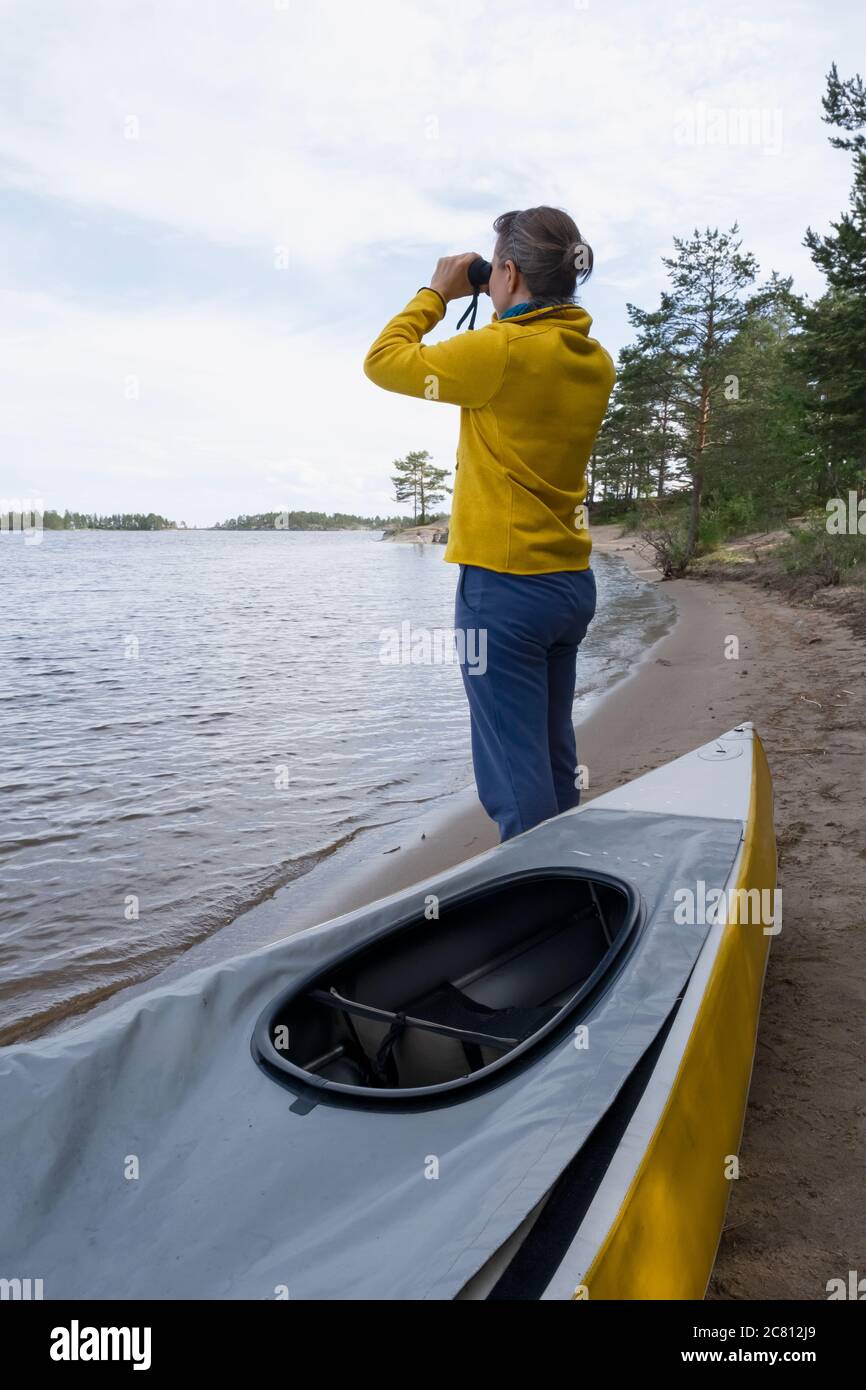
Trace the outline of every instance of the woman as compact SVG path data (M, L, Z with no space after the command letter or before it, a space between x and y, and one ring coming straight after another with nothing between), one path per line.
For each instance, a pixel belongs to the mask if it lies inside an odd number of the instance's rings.
M584 508L587 463L616 377L611 357L588 333L592 318L574 302L576 286L590 275L592 255L570 215L559 209L540 207L502 214L493 223L497 238L488 287L496 313L488 326L425 347L422 337L442 319L450 301L474 293L466 273L477 252L439 260L433 278L384 329L364 359L365 374L386 390L461 405L461 421L449 539L444 559L460 564L454 627L486 661L460 663L471 714L473 763L480 800L505 840L579 803L573 712L577 650L596 611L596 584L590 565L591 545Z

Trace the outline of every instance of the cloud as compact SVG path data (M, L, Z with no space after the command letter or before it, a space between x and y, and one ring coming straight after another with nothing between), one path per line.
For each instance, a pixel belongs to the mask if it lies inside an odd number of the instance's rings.
M356 349L336 343L327 327L298 335L206 305L200 310L93 311L73 304L8 293L0 298L0 313L16 330L0 341L0 373L18 386L8 394L4 415L5 450L1 493L41 498L51 507L108 512L118 509L159 510L194 523L209 524L230 514L284 506L334 509L388 514L394 510L388 481L392 459L416 447L428 447L443 467L453 459L454 414L445 406L393 397L385 411L380 394L362 373Z
M430 275L436 256L470 247L489 253L494 214L543 201L569 207L596 250L597 270L586 295L598 335L614 352L628 337L624 302L653 303L664 280L659 256L696 225L738 222L764 269L794 274L799 288L819 292L821 283L801 242L807 224L822 228L847 204L848 157L830 149L820 117L824 75L835 57L843 68L864 29L859 8L769 0L710 4L519 2L327 4L254 0L141 5L137 0L69 0L64 4L6 3L0 65L0 179L10 210L0 242L5 257L3 370L10 397L0 490L36 474L50 503L111 509L136 505L203 522L269 505L282 487L288 504L389 511L389 461L410 448L427 447L444 466L453 459L457 413L377 393L359 371L365 350L382 325ZM708 142L706 133L719 113L763 112L764 138ZM140 396L125 397L123 381L138 376Z

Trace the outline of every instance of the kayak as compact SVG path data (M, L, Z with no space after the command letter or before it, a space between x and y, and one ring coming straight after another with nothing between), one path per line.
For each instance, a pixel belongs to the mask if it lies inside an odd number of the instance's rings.
M770 940L779 931L771 783L760 739L745 723L693 752L425 882L261 949L163 984L55 1036L0 1050L0 1140L5 1198L0 1215L4 1276L40 1276L45 1299L690 1299L703 1297L714 1262L739 1149Z

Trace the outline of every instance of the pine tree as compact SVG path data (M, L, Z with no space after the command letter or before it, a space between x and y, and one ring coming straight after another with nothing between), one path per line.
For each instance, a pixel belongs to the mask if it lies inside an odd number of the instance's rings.
M746 301L744 322L723 357L724 388L715 419L713 461L705 492L706 503L724 513L727 528L742 529L774 519L781 520L802 505L807 507L815 497L814 470L806 432L804 401L806 385L800 363L798 326L804 303L792 290L792 279L775 274Z
M413 523L417 524L420 493L420 463L422 455L416 451L408 454L405 459L394 460L393 466L396 471L391 480L395 490L395 499L399 504L411 501L413 509Z
M674 238L675 256L663 259L672 281L669 296L671 345L676 361L676 396L683 429L683 455L691 485L691 499L683 559L687 564L697 549L704 484L712 461L714 416L724 387L724 366L727 347L743 325L747 311L741 295L756 277L757 264L752 254L742 252L736 223L727 233L708 228L703 233L696 230L689 240Z
M635 390L648 412L646 448L648 466L653 472L653 487L657 497L663 497L673 474L675 461L681 451L676 407L678 374L673 307L669 294L662 294L660 307L651 313L628 304L629 323L639 331L634 348L638 361L632 373Z
M395 500L401 503L411 501L413 508L413 524L422 525L426 523L429 511L444 498L449 489L444 485L450 470L436 468L431 461L429 453L425 451L411 451L404 459L395 460L393 466L396 471L391 480L395 488Z
M831 146L853 153L854 176L849 209L834 224L832 234L823 237L808 228L804 241L828 282L828 292L803 312L803 365L809 376L811 413L814 424L815 447L826 487L838 493L861 480L866 459L866 216L866 89L860 76L842 81L834 62L827 79L827 92L822 100L825 122L835 129L851 134L830 136Z
M437 468L430 462L424 462L420 470L419 494L421 509L420 524L424 524L432 517L435 507L445 500L446 495L451 491L446 485L446 480L449 475L449 470Z

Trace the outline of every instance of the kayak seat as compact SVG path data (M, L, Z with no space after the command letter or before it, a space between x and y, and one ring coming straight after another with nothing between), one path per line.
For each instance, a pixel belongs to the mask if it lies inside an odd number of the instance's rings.
M352 1033L360 1047L352 1061L344 1052L338 1069L341 1074L346 1065L363 1068L371 1085L388 1086L410 1084L407 1078L411 1072L412 1084L431 1084L431 1078L446 1079L451 1076L470 1073L534 1034L558 1012L555 1004L493 1008L471 998L447 980L397 1011L385 1010L345 998L333 986L329 991L313 990L310 998L352 1019ZM331 1064L319 1073L331 1079L338 1079Z
M427 994L412 1001L406 1010L407 1014L424 1020L430 1025L449 1028L464 1033L464 1039L433 1034L422 1028L408 1028L397 1033L390 1045L391 1070L385 1072L390 1084L432 1085L459 1075L470 1075L537 1031L557 1013L557 1007L513 1007L492 1008L471 998L447 980ZM481 1038L489 1039L485 1046Z
M472 1032L483 1033L498 1039L522 1041L541 1027L557 1012L557 1007L523 1007L517 1006L493 1008L472 999L450 982L444 982L431 992L407 1006L406 1013L429 1021Z

